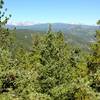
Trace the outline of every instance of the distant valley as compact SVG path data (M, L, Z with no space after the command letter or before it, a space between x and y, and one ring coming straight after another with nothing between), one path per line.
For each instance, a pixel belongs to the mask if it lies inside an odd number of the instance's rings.
M72 45L76 45L81 47L84 48L88 48L88 44L90 44L90 43L95 41L95 33L98 28L97 26L83 25L70 24L60 23L55 23L51 24L52 26L52 31L56 32L60 31L64 33L65 38L66 42L68 42L72 44ZM27 45L31 44L32 34L37 34L35 33L43 34L47 32L48 30L49 24L47 23L45 24L38 24L25 26L24 24L24 26L20 25L17 26L18 25L14 26L16 25L8 25L6 26L10 29L14 29L16 27L16 34L17 38L21 41L23 41L24 45L26 42L26 46Z

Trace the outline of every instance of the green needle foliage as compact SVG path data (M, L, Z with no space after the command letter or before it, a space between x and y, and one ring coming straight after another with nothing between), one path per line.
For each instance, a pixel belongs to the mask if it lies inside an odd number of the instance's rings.
M3 13L3 4L4 4L3 0L0 0L0 100L100 100L100 30L96 30L96 42L92 44L90 53L85 52L79 48L72 47L69 43L65 41L64 34L61 32L54 32L52 31L52 27L50 24L47 34L40 35L42 34L37 34L33 35L33 37L32 46L30 50L25 49L23 45L19 44L19 41L14 41L15 39L15 34L13 29L13 31L5 28L5 26L7 22L11 16L7 17L5 17L5 13L7 10L6 8ZM96 22L99 26L100 22L100 21Z

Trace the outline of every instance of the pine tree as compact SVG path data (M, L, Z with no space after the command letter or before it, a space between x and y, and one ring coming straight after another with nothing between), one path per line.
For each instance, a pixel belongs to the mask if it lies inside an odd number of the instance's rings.
M88 65L90 77L92 81L91 80L91 85L89 86L93 87L91 88L97 92L95 93L100 93L100 30L99 28L96 32L96 40L94 44L93 42L92 49L92 54L91 54L87 65ZM99 25L100 25L100 20L96 23Z
M40 45L39 52L40 68L39 66L37 70L39 75L38 78L38 80L39 84L38 82L40 89L38 90L42 93L47 93L48 95L50 94L50 90L54 88L56 86L63 84L66 80L67 68L68 64L67 60L68 62L68 54L69 56L67 44L65 43L63 34L61 32L55 33L54 33L51 31L49 31L48 34L45 35L43 41L41 42L42 44Z
M5 28L5 24L6 25L8 21L11 16L10 14L9 17L7 17L5 16L7 9L7 7L3 12L3 8L4 2L3 0L0 0L0 48L9 48L14 41L13 42L13 38L14 34L10 34L12 33L8 30L10 29Z
M95 41L92 45L92 53L90 58L90 62L89 60L88 65L89 71L94 72L96 72L99 68L100 70L100 29L96 31L96 43ZM99 25L100 25L100 20L96 23Z

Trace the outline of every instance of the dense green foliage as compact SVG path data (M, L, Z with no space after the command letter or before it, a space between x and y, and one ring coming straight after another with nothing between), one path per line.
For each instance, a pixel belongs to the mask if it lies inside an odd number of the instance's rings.
M4 20L1 19L5 16L3 14L3 17L1 12L0 27L0 79L0 100L100 100L100 30L96 30L96 42L92 44L91 45L91 53L85 52L79 48L72 47L71 45L66 42L64 36L62 32L52 32L51 25L48 30L47 34L42 35L38 34L33 35L32 41L32 45L31 49L26 49L15 39L15 35L14 30L12 31L8 30L10 29L5 29L4 26L6 23L8 18ZM3 2L2 0L1 1L0 5L2 9ZM99 21L98 24L100 24Z

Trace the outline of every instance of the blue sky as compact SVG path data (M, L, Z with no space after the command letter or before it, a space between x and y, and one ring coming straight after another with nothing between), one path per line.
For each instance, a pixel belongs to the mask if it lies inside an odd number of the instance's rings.
M50 23L61 22L68 23L85 24L94 25L99 18L100 20L100 0L5 0L5 5L3 6L8 8L8 13L10 13L12 14L12 18L9 20L12 22L21 22L44 23Z

